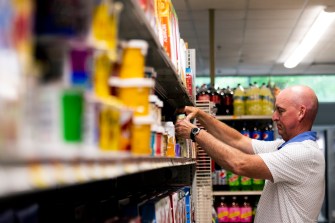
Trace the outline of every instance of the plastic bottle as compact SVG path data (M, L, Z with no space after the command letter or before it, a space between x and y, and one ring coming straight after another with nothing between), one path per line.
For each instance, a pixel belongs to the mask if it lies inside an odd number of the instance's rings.
M259 90L260 95L260 99L261 111L261 115L265 115L267 111L267 91L265 83L262 83L262 86L260 88L260 92Z
M271 89L269 85L267 86L268 92L267 90L268 102L268 109L266 115L272 115L274 110L274 96Z
M258 123L255 123L255 124L251 133L251 138L254 139L261 140L262 134L261 130L259 128Z
M176 153L175 155L175 137L174 126L173 122L165 122L165 128L167 132L167 143L166 156L169 157L175 157Z
M238 85L235 90L234 93L233 99L234 115L238 116L246 114L245 113L245 92L243 87L239 84Z
M180 137L176 137L176 142L179 143L180 147L180 153L181 157L187 157L188 151L188 149L186 139ZM184 114L180 114L176 116L178 122L178 120L182 120L187 116Z
M264 84L266 83L263 83L261 88L260 89L261 108L261 114L264 115L271 115L273 112L273 103L274 99L271 91L269 87Z
M253 87L252 93L253 97L252 104L251 115L261 115L261 110L262 110L260 102L261 102L260 97L260 90L257 84L257 82L254 82Z
M217 210L218 220L219 223L225 223L229 222L229 209L226 201L226 197L222 196L221 195L220 200L216 209Z
M210 94L208 94L208 90L206 85L202 85L200 88L196 98L198 99L196 100L203 101L210 101Z
M227 171L228 184L231 191L236 191L240 190L240 178L239 176L235 174L230 171Z
M245 196L243 200L243 203L240 209L241 213L240 222L252 222L252 217L253 211L251 206L249 200L248 196Z
M214 103L217 109L217 110L216 114L220 114L221 112L221 98L219 93L220 91L219 87L217 90L213 87L211 88L210 89L210 101Z
M242 128L242 130L240 131L242 135L249 137L251 137L250 131L249 130L247 126L247 124L248 123L244 122Z
M262 133L262 139L265 141L273 141L274 139L274 131L271 123L267 123Z
M237 201L237 197L235 196L232 197L232 202L229 208L229 222L240 222L240 213L241 215L240 210L241 212L240 207Z
M252 179L248 177L244 176L241 176L241 190L244 191L250 191L252 188Z
M224 110L224 114L222 115L233 115L234 111L233 102L233 96L234 94L232 90L228 85L227 87L224 91L223 104L225 109Z
M254 179L256 178L252 179L252 186L253 190L258 191L263 190L264 185L265 181L266 180L260 179Z
M129 40L124 48L124 51L122 57L122 64L120 72L120 78L144 78L145 72L145 57L147 53L148 45L148 43L144 40L139 40L133 39L135 40Z
M251 98L252 84L250 83L249 82L249 86L246 90L245 88L245 114L247 115L251 115L250 109L251 105L252 97Z

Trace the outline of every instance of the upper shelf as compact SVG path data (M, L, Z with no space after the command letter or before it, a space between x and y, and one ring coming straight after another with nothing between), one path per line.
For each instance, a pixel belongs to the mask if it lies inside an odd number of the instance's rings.
M266 115L244 115L240 116L217 116L215 117L219 120L271 120L272 118L272 116Z
M163 98L168 101L169 104L174 107L179 107L187 105L194 105L193 101L189 95L175 68L160 42L157 35L154 31L140 6L139 5L138 0L116 0L123 3L123 9L120 16L120 31L119 35L121 39L143 39L149 42L149 48L146 60L146 65L149 66L154 67L157 72L156 89L157 93Z

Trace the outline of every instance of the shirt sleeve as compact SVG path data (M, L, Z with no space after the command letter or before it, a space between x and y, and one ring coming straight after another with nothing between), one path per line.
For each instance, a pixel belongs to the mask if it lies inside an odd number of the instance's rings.
M255 154L266 153L277 151L277 149L283 142L284 144L284 140L267 141L263 141L254 139L252 139L252 146Z
M263 160L269 169L273 177L274 183L283 182L288 182L297 184L305 182L307 173L311 167L311 161L313 158L313 154L311 150L305 149L303 143L290 143L281 149L274 152L268 153L264 153L258 154Z

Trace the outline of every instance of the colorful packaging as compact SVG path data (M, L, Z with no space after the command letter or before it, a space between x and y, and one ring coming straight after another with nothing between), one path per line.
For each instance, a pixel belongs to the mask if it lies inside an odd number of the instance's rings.
M231 191L238 191L240 188L240 177L237 175L229 171L227 173L228 180L228 184L230 188Z
M173 218L171 208L171 202L169 196L162 196L164 197L160 197L150 200L142 205L140 207L141 218L142 222L173 222Z
M95 48L102 49L107 51L108 58L112 61L116 61L117 59L118 30L119 16L122 9L122 4L118 2L112 3L106 0L102 0L95 10L92 21L92 25L91 40Z
M134 111L134 116L145 116L149 115L149 95L151 90L154 86L154 82L152 79L144 78L131 78L123 79L112 77L109 82L111 86L117 87L116 92L118 98L127 106L131 107Z
M170 14L171 8L170 10L171 5L171 1L169 0L157 0L158 18L159 16L160 25L162 33L163 41L163 46L167 54L171 59L172 57L172 49L173 51L171 39L172 34L171 21L170 16L172 15Z
M101 104L101 106L99 112L99 147L104 151L118 151L120 147L120 110L116 108L113 106L105 104Z
M121 68L120 73L120 78L144 78L145 72L144 74L145 68L145 57L147 53L148 47L148 43L144 40L135 40L135 39L127 42L124 47L123 52Z
M240 213L240 208L237 202L237 198L235 196L232 198L232 202L230 206L229 207L229 222L240 222L240 217L241 211Z
M110 92L108 82L110 76L111 68L111 62L107 54L103 53L97 53L94 57L94 64L93 85L94 83L93 89L96 96L100 98L107 98L110 96Z
M173 122L165 122L164 126L166 130L167 134L167 139L166 152L166 156L169 157L174 157L176 156L175 149L176 140L175 137L175 131Z
M186 68L186 88L190 96L193 96L193 74L191 68Z
M74 47L69 51L70 56L71 70L71 75L70 80L71 86L77 86L82 87L86 89L90 89L92 85L91 80L91 72L89 69L92 58L92 52L90 49L83 47Z
M151 116L147 116L137 117L135 116L133 120L132 130L131 135L131 151L133 154L144 155L150 155L152 151L151 152L150 146L151 132L151 125L153 122L153 120Z
M82 128L84 108L84 100L83 91L76 89L68 89L63 91L62 96L62 105L63 133L63 137L66 142L82 142Z
M252 188L252 179L248 177L244 176L241 176L241 190L246 191L250 191Z

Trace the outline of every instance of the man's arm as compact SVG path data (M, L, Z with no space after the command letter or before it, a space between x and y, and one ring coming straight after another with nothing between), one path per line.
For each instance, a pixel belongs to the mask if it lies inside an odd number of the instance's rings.
M244 153L220 141L205 131L200 131L200 133L195 137L197 142L208 154L214 161L225 169L229 170L238 175L245 176L252 178L265 179L271 180L273 183L273 178L271 173L269 169L262 159L257 155L253 155Z
M228 145L237 149L245 153L254 154L252 147L251 140L250 138L243 135L235 129L230 127L224 123L218 120L214 117L197 108L193 107L185 106L184 110L188 116L188 121L192 118L197 118L198 121L204 126L206 130L216 138L221 141Z

